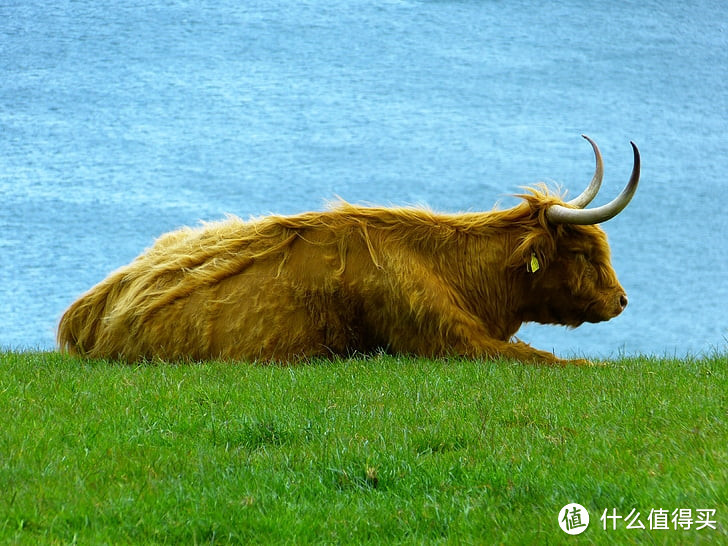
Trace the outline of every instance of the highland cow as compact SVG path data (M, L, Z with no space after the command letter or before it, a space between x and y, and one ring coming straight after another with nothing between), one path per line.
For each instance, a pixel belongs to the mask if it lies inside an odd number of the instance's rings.
M500 211L442 214L423 209L359 207L342 202L327 211L243 221L235 217L165 234L130 264L117 270L73 303L60 320L58 341L62 350L88 357L136 361L145 359L196 360L294 361L314 357L382 351L431 357L454 355L547 363L565 362L553 355L512 339L522 323L529 321L575 327L583 323L609 320L622 312L628 300L610 264L610 251L605 233L596 225L615 216L628 204L638 185L640 166L639 152L633 142L634 164L631 178L621 195L605 206L585 209L598 191L602 177L602 160L596 144L586 136L596 155L596 172L586 191L567 203L541 185L528 190L516 207Z

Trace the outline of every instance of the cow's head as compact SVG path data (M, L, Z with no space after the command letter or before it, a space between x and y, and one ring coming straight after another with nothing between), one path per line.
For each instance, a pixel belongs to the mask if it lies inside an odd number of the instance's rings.
M513 266L518 268L526 287L522 311L526 321L577 326L585 322L597 322L611 319L622 312L628 301L626 293L620 284L612 267L606 234L597 224L610 219L624 209L631 199L638 185L640 170L640 158L638 149L633 142L634 166L630 180L620 195L610 203L593 209L584 209L598 193L603 173L602 159L598 148L592 140L585 136L592 146L596 157L596 172L588 187L581 195L566 203L553 195L535 190L523 197L528 205L533 225L524 231L513 256Z

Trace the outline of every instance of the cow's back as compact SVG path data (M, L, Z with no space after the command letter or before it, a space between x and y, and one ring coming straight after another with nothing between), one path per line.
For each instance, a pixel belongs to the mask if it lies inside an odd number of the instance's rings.
M194 229L186 229L163 236L149 249L130 264L115 272L76 301L63 315L59 328L59 344L68 351L92 357L129 360L160 358L165 360L194 359L290 360L297 357L341 354L366 348L372 339L361 324L361 298L355 287L346 280L345 271L358 280L376 274L369 252L356 227L342 229L309 215L304 225L296 226L287 221L243 222L235 218Z

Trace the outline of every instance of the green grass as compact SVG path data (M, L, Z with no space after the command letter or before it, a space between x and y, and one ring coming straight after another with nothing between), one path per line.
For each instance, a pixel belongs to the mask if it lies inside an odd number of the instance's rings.
M103 362L87 362L54 353L0 353L0 543L20 544L371 543L675 543L728 542L728 364L725 354L693 359L625 358L594 368L529 366L516 363L383 357L319 362L297 367L212 363L183 365L149 364L135 367ZM648 512L661 508L716 509L717 529L649 531ZM590 511L591 524L584 534L570 538L556 524L561 506L578 501ZM603 530L599 517L606 508L625 516L636 507L647 530Z

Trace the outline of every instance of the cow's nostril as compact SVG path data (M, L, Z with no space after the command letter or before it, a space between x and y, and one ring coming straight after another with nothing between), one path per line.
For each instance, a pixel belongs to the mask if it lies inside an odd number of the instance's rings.
M622 294L619 301L622 309L625 309L628 304L628 299L626 295L624 294Z

